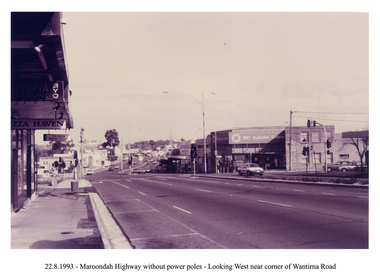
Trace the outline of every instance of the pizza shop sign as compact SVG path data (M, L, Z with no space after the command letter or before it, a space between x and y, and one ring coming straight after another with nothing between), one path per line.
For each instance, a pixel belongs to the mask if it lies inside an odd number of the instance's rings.
M11 129L64 129L66 120L64 119L18 119L16 120L12 120L11 123Z

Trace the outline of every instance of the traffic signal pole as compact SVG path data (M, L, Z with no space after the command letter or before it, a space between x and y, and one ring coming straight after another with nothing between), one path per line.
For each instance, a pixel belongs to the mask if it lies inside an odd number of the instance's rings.
M324 144L325 160L325 173L329 172L328 171L327 164L327 136L326 127L322 124L319 123L314 120L315 121L308 120L307 123L307 127L309 127L310 128L313 123L313 127L320 126L322 126L324 130Z

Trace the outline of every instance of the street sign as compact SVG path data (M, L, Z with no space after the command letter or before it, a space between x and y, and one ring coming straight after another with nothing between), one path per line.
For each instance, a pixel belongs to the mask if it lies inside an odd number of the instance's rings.
M63 142L66 141L69 135L63 134L44 134L43 136L43 140L46 141L59 141Z

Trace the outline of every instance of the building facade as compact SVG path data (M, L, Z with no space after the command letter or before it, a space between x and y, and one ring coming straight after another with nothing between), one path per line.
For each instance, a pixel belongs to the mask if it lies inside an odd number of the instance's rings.
M291 171L323 171L323 167L326 162L330 163L334 162L334 155L336 155L337 144L335 130L335 126L331 125L324 126L318 126L314 127L300 126L286 127L285 130L287 148L286 146L287 170ZM326 141L329 140L334 147L334 150L326 148ZM309 149L304 156L304 148Z

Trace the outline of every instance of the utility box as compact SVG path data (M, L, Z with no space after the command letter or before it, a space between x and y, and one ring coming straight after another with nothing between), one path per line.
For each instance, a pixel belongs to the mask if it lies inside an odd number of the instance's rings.
M78 183L80 182L76 181L71 181L71 192L74 193L78 193Z

